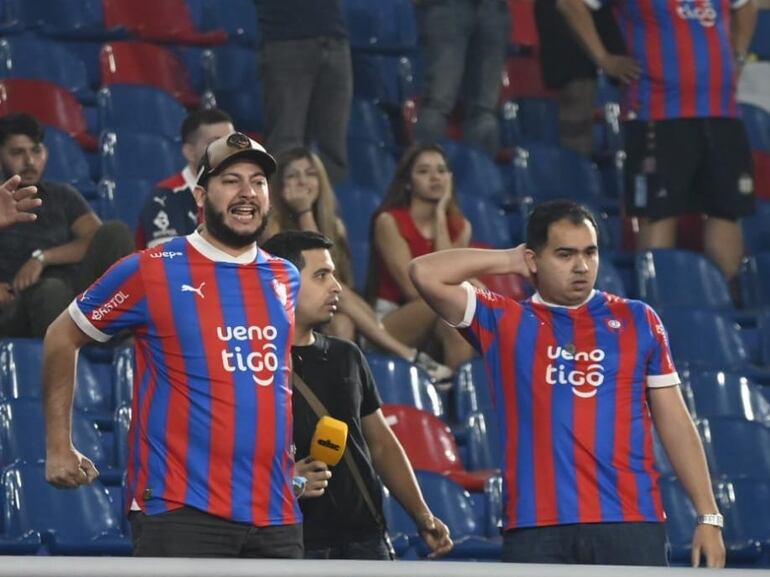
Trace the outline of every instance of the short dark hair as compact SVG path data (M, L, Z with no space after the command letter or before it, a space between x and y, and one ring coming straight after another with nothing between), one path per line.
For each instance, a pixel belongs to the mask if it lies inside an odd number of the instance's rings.
M583 205L570 200L554 200L537 205L529 217L527 225L527 236L526 247L536 252L543 248L548 242L549 229L552 224L564 219L576 225L583 224L586 220L592 225L598 237L598 227L593 213Z
M307 250L323 249L330 250L333 246L333 242L328 238L322 234L314 231L298 231L293 230L281 232L275 235L263 244L262 248L271 255L286 259L292 263L301 271L305 265L305 260L301 252Z
M192 136L202 125L208 125L222 123L232 123L232 117L226 112L215 107L210 109L201 109L195 110L189 113L184 120L181 127L181 137L183 143L189 143Z
M25 113L11 113L4 116L0 117L0 146L4 145L7 139L16 135L23 135L28 137L36 144L43 142L44 136L44 131L41 125L35 117Z

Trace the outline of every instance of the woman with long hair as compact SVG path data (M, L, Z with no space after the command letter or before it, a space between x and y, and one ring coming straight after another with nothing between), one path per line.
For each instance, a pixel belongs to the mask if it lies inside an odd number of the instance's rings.
M323 164L316 154L305 148L294 148L279 155L277 168L270 187L272 217L264 236L265 240L279 232L287 230L308 230L322 233L334 243L331 255L337 269L335 275L343 286L339 308L328 328L330 334L354 341L357 331L372 344L416 364L427 371L433 380L444 380L451 375L451 371L414 347L410 347L388 333L371 308L354 290L351 258L345 225L337 213L337 200Z
M410 347L422 348L430 345L432 341L441 347L444 363L453 370L473 356L473 349L457 331L439 320L434 312L420 296L410 279L407 270L410 259L435 251L468 246L471 238L471 223L463 216L455 197L452 176L444 150L439 145L419 145L411 148L404 153L384 199L373 218L371 251L367 295L388 332Z

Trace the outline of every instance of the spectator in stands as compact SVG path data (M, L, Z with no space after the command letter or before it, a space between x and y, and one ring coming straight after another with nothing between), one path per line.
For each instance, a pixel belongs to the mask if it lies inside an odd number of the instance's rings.
M425 63L425 87L414 135L419 143L435 143L446 135L447 120L458 102L462 102L464 114L463 139L467 142L485 149L491 154L495 154L499 146L497 109L509 35L509 12L507 0L446 0L438 2L430 0L415 0Z
M301 501L306 558L341 559L393 559L383 517L381 476L392 493L414 520L419 531L435 556L448 552L452 547L449 531L442 521L434 517L424 500L409 461L401 445L386 422L380 407L382 403L367 362L361 350L352 342L325 335L315 329L332 320L341 296L342 286L335 277L336 267L331 255L333 243L319 232L289 231L274 236L264 245L265 251L291 261L301 272L301 286L297 300L296 327L292 356L295 375L293 402L294 438L298 456L310 455L311 440L320 416L309 397L314 396L331 416L348 424L347 458L335 466L327 487L320 497ZM297 474L324 472L329 475L327 464L308 457L297 461Z
M345 181L348 169L347 134L352 96L352 67L348 35L342 7L342 0L318 0L311 2L300 0L257 0L263 45L260 53L263 85L267 146L276 154L296 147L316 144L333 183Z
M41 205L41 200L35 197L37 191L35 187L27 186L19 188L22 179L17 175L10 178L0 186L0 228L23 222L33 222L37 217L33 210Z
M253 557L301 558L302 552L301 517L292 487L290 350L299 275L295 267L265 254L255 243L265 226L269 208L267 179L275 169L275 161L259 144L236 131L208 145L195 190L197 204L205 218L200 230L123 259L70 305L54 322L44 342L44 398L47 428L46 479L56 486L75 488L99 476L92 462L74 448L70 433L71 410L77 349L92 340L105 342L121 330L133 330L137 368L129 445L128 499L136 556Z
M280 231L301 230L321 232L334 242L330 250L337 269L337 276L344 288L340 298L339 309L328 326L328 333L354 341L357 331L371 343L419 366L428 372L434 381L442 381L451 377L452 371L436 362L426 354L408 346L389 334L366 301L353 290L353 277L346 229L344 223L337 215L337 200L320 158L306 148L294 148L280 155L276 172L271 189L272 218L264 237L269 238Z
M426 255L411 262L410 275L420 293L447 322L462 328L484 357L500 416L502 454L506 455L503 487L505 508L503 560L511 562L666 565L666 534L651 440L653 423L678 477L690 497L699 516L693 539L693 566L704 556L709 567L723 567L725 554L718 511L700 438L684 403L663 324L649 305L594 290L599 262L596 221L588 210L570 201L557 201L537 206L528 220L526 244L507 250L453 250ZM475 288L465 281L481 275L519 273L533 280L537 294L523 302Z
M373 217L371 253L367 293L387 331L408 346L420 348L438 345L443 356L442 362L453 370L473 356L473 350L457 331L440 321L435 313L420 296L408 276L407 270L410 259L430 252L468 246L471 238L471 224L463 215L455 199L451 172L442 148L436 145L418 145L405 152L398 166L394 177L382 203Z
M593 150L594 110L597 92L597 68L575 37L573 32L556 6L556 0L536 0L534 10L540 45L539 56L544 83L547 88L558 92L559 116L559 133L561 145L589 157ZM604 6L593 14L594 22L598 33L611 53L620 54L625 52L625 43L610 6Z
M627 213L640 217L640 248L668 248L676 245L677 216L700 211L707 215L704 236L705 252L721 269L729 281L737 281L744 248L739 219L754 211L754 188L751 155L744 127L738 118L735 97L736 73L745 59L756 21L756 8L752 0L732 0L728 2L705 2L701 5L685 2L653 2L649 0L624 0L619 3L619 18L633 61L609 51L597 33L589 9L606 4L608 0L558 0L558 4L595 63L608 74L631 84L626 91L626 108L630 118L625 124L625 188Z
M16 113L0 117L0 165L5 175L19 175L20 193L27 187L36 187L41 206L33 210L36 217L33 221L10 225L0 231L0 337L23 337L42 338L48 326L80 290L89 284L118 259L134 249L130 231L125 224L117 222L102 224L85 199L70 185L42 179L49 153L44 143L44 131L36 119L28 114Z
M181 127L182 153L188 165L180 172L157 184L155 188L146 198L140 214L136 237L136 244L138 249L150 248L177 236L185 236L193 232L198 226L198 210L194 196L199 164L207 146L213 141L234 131L232 119L226 112L216 109L199 109L189 113L183 122Z

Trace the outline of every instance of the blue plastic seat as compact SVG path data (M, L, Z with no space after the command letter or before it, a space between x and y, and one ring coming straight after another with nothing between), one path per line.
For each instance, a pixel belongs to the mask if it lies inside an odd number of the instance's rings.
M372 54L368 53L354 52L352 55L354 96L379 103L389 107L400 109L404 102L416 94L415 64L414 58L402 55Z
M223 29L228 33L228 42L234 42L255 49L259 44L259 38L258 16L255 4L252 0L188 0L194 22L197 28L204 31Z
M141 133L127 131L119 133L108 132L102 135L101 156L102 177L114 181L119 181L125 178L134 179L142 179L158 182L179 171L185 165L177 146L167 139L153 134Z
M128 345L120 346L115 349L112 364L113 371L114 395L115 406L131 405L133 394L133 383L135 366L134 359L134 351L132 346Z
M399 358L376 353L367 353L367 357L376 385L384 403L391 404L400 404L412 406L439 417L444 417L444 408L440 397L435 387L431 382L427 374L409 362Z
M740 418L750 421L756 421L770 427L770 401L763 393L763 387L738 374L720 371L696 370L690 370L687 374L693 414L696 418L729 417Z
M660 486L665 511L667 516L666 528L670 549L672 565L689 565L690 561L692 534L695 525L696 513L694 508L681 485L674 477L661 477Z
M623 297L626 297L627 293L625 286L619 272L609 259L603 259L600 264L596 282L596 288L603 291Z
M757 200L755 214L746 217L742 219L742 226L745 242L747 252L751 254L770 251L770 202L762 200Z
M741 275L741 284L745 307L770 307L770 251L760 252L744 260L744 266ZM770 221L768 225L770 228Z
M379 191L385 191L389 185L395 171L396 163L392 154L388 149L373 142L348 139L349 178L352 183Z
M740 563L754 567L758 565L767 567L770 560L770 516L760 513L759 509L770 503L770 478L744 478L730 480L719 485L717 492L720 502L720 507L725 517L724 539L728 554L728 561L731 566ZM761 558L764 562L758 563Z
M143 133L156 134L170 140L181 143L180 128L186 115L185 107L168 93L155 87L132 84L114 84L100 90L98 96L98 108L101 129L119 133L131 131Z
M500 170L488 153L482 150L461 142L447 140L441 143L447 155L449 167L453 174L453 179L456 191L469 197L483 197L501 202L503 200L505 187Z
M6 536L12 539L35 531L39 532L49 553L53 555L128 555L131 551L130 539L121 532L121 523L115 514L111 500L105 488L98 480L89 485L81 486L78 490L64 491L54 488L45 481L44 465L40 463L17 463L5 468L0 479L7 498L5 520Z
M459 194L457 198L465 217L469 220L472 226L472 241L489 247L500 248L509 248L513 246L513 240L509 226L509 222L503 209L489 199L484 197L470 194Z
M456 417L460 422L464 422L471 414L481 412L487 415L495 412L492 393L488 384L486 371L483 359L476 358L460 366L456 372L452 391L454 398Z
M708 419L700 419L698 425L709 462L712 475L721 475L729 477L746 476L770 479L770 429L760 423L732 417L712 417Z
M758 11L757 25L753 36L750 51L754 53L761 59L766 60L770 60L770 11L766 9Z
M34 29L46 36L69 40L103 40L124 37L127 33L125 29L115 27L107 29L105 26L102 0L36 0L31 2L23 0L13 0L14 3L19 3L28 14L27 17Z
M359 98L354 98L351 104L351 112L348 130L348 138L356 140L368 140L395 151L395 140L389 118L377 103Z
M374 189L350 183L336 185L336 192L338 203L337 209L339 214L346 226L349 242L352 248L360 242L369 242L371 221L373 215L381 203L380 193Z
M117 182L110 180L103 180L99 182L100 197L103 201L102 218L111 219L118 219L126 223L133 229L137 227L141 210L148 194L154 189L156 181L148 179L126 178L120 178Z
M467 447L465 462L469 470L477 470L500 469L502 465L502 453L500 445L500 433L495 412L482 413L478 412L470 415L465 424L465 432Z
M19 36L0 38L0 77L17 77L36 78L53 82L69 89L83 103L91 104L95 103L95 95L89 86L85 65L76 55L60 44L32 34L24 34Z
M226 111L233 117L235 126L240 130L256 132L261 132L264 126L263 101L258 62L253 49L235 45L226 45L213 49L213 58L204 60L204 67L216 98L217 106Z
M383 496L382 500L383 514L385 518L389 536L398 559L418 559L413 543L417 543L420 538L417 532L415 524L403 508L394 497L391 496L387 488L383 488Z
M343 0L343 7L348 25L351 47L357 50L380 52L408 52L414 50L417 46L417 26L414 11L410 0L383 0L373 3L368 0Z
M132 416L132 410L130 405L121 405L115 412L114 432L115 452L115 462L118 470L123 472L126 468L128 463L128 436L130 428Z
M46 179L64 182L73 186L88 200L93 200L97 198L97 188L92 178L91 167L87 157L83 150L73 138L62 130L47 126L45 130L44 141L49 151L44 177Z
M518 124L520 132L521 143L526 147L527 143L538 142L553 145L559 145L558 102L552 99L542 99L533 98L518 100Z
M770 152L770 112L758 106L742 102L739 105L740 112L752 149L760 150L766 152Z

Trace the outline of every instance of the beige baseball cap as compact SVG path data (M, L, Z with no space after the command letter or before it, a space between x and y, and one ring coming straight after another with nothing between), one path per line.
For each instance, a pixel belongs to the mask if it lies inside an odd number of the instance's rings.
M198 185L204 186L210 177L220 173L226 167L239 160L252 160L262 167L268 178L276 171L276 161L265 149L262 145L240 132L233 132L210 143L207 147L202 159L197 181Z

